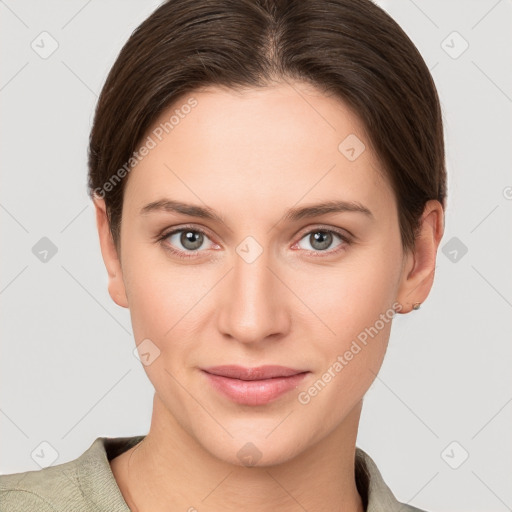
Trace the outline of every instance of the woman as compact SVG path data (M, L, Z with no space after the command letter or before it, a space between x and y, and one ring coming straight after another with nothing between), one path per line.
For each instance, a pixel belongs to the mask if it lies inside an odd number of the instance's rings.
M159 7L130 37L110 72L98 102L89 148L89 191L95 206L101 250L109 278L108 291L118 305L129 308L139 356L155 391L150 433L128 438L98 438L79 459L35 472L1 476L3 510L107 510L111 511L210 510L274 510L343 511L419 510L396 500L369 455L355 445L363 398L376 376L386 353L393 316L417 310L432 288L438 246L443 235L446 182L441 111L434 83L417 49L396 23L370 0L170 0Z

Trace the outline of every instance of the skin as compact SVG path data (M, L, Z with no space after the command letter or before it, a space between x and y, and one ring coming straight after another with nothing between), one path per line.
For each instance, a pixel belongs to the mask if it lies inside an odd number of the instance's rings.
M354 478L355 445L363 398L379 370L387 347L392 322L388 322L308 404L298 402L298 394L312 386L361 333L397 302L400 314L411 312L413 302L425 302L433 282L437 249L444 230L443 209L438 201L427 202L414 252L402 252L396 201L358 117L342 102L302 83L281 83L267 87L236 92L212 87L199 90L163 113L154 126L165 120L192 95L199 104L130 171L124 194L119 255L111 238L103 199L94 199L100 244L109 279L108 290L115 303L130 310L136 345L148 337L161 354L144 368L156 391L150 431L141 443L111 461L111 469L131 510L199 510L363 511ZM300 386L264 406L237 405L213 389L198 368L222 364L236 364L251 367L272 363L310 371ZM357 212L331 213L290 222L283 218L289 208L340 199L359 202L371 210L374 219ZM139 213L143 205L166 198L209 207L222 216L223 222L168 212ZM203 229L207 234L195 257L184 260L164 249L166 245L190 254L191 244L182 245L179 233L159 243L155 238L166 230L185 226ZM337 148L348 134L356 134L367 148L355 161L349 161ZM349 245L335 235L323 253L310 234L329 228L354 235ZM250 264L235 251L247 236L253 237L261 247L262 254ZM250 441L262 455L253 467L246 467L236 453Z

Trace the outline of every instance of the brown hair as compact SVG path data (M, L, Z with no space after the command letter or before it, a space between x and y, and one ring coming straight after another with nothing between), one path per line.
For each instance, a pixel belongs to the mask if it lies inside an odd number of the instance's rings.
M436 88L427 66L412 41L390 16L369 0L168 0L157 9L133 33L122 49L108 76L97 105L89 146L89 195L104 197L112 236L119 251L124 185L134 151L159 115L180 97L206 86L217 86L235 89L267 86L273 81L290 79L309 83L326 93L342 100L359 116L396 197L403 250L412 249L426 201L436 199L445 207L446 177L442 116Z

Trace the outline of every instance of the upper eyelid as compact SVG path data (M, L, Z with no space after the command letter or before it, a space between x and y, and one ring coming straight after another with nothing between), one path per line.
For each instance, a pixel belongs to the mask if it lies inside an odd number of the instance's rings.
M300 232L305 235L315 231L327 231L332 232L340 236L344 236L348 238L353 236L348 230L320 224L316 225L311 228L304 228L305 230Z
M190 225L191 226L187 225L173 228L169 228L169 230L162 230L161 235L157 235L157 238L165 239L173 234L179 233L179 232L188 230L192 231L196 231L202 233L206 235L211 239L212 238L208 230L202 227L197 227Z

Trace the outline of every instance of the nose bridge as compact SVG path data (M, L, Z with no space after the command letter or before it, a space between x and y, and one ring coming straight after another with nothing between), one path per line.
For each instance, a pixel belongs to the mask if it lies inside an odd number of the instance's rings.
M242 342L251 343L263 340L270 335L282 333L287 327L286 320L287 316L282 294L283 290L278 289L283 286L270 269L274 266L272 260L272 251L262 245L253 237L249 236L237 246L233 261L233 269L225 286L226 298L221 301L222 309L219 316L220 328L223 332Z

